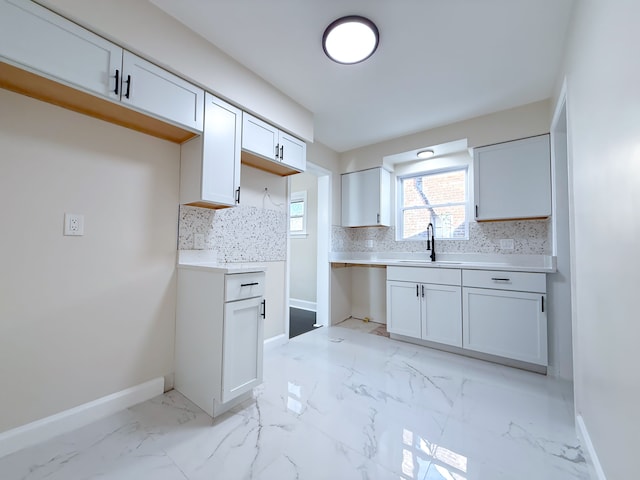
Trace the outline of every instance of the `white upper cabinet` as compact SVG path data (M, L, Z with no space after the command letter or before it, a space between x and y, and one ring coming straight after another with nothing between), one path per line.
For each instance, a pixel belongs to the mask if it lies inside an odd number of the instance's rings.
M390 173L382 168L376 168L343 174L341 178L342 186L342 227L379 226L389 226L391 218L390 211Z
M0 0L0 85L5 88L99 118L163 138L181 143L202 131L204 98L204 91L181 78L124 50L120 47L37 4L26 0Z
M0 0L0 57L4 61L46 76L76 88L98 95L116 100L120 98L119 85L119 78L122 68L123 49L79 26L30 1L18 0Z
M287 175L305 171L306 167L306 143L245 112L243 116L242 131L242 149L245 153L242 158L243 162L247 164L263 170L282 175Z
M123 57L121 101L132 107L153 115L198 131L203 131L204 90L167 71L125 50Z
M271 159L275 161L276 157L276 147L278 143L278 136L279 130L275 127L245 112L243 113L242 136L242 149L249 152Z
M282 163L288 165L297 170L302 171L306 171L306 143L284 132L280 131L279 134L279 158Z
M209 208L217 208L234 205L240 201L240 159L242 114L240 110L208 93L205 94L204 129L203 134L181 145L180 203Z
M474 180L475 212L476 220L493 220L535 218L543 218L551 215L551 183L549 134L474 149Z

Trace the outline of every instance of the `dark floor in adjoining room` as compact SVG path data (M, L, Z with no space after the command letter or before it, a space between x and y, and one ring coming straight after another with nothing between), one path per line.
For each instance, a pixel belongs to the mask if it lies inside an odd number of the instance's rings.
M320 327L314 327L316 320L316 312L296 308L290 307L290 323L289 338L292 338Z

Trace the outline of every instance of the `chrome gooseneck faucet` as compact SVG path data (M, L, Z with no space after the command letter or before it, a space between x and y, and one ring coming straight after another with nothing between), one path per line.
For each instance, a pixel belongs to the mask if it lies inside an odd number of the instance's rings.
M427 250L431 250L430 258L433 263L436 259L435 246L434 227L432 223L429 223L427 229ZM431 232L431 236L429 238L429 232Z

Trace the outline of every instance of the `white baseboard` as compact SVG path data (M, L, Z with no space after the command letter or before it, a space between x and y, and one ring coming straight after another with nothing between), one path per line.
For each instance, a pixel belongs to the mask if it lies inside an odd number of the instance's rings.
M267 351L282 345L286 344L289 340L287 334L282 334L275 336L265 340L264 343L264 349Z
M141 384L78 406L73 408L4 432L0 433L0 458L9 454L59 435L81 427L100 419L162 394L164 390L164 377L159 377Z
M311 302L303 300L290 298L292 299L289 300L290 307L316 312L317 310L317 303L315 302Z
M583 418L581 415L576 415L576 427L579 440L586 450L587 457L587 461L593 477L594 474L597 480L606 480L606 477L600 463Z

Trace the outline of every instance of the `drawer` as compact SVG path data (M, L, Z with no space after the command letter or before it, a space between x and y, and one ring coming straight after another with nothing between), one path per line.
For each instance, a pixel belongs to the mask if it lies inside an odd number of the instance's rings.
M250 272L252 273L232 274L225 275L225 302L263 296L264 292L265 272Z
M389 266L387 269L387 280L405 281L409 282L439 284L461 286L461 269L430 267L407 267Z
M546 274L542 273L499 271L471 270L462 270L462 277L463 286L468 287L484 288L515 291L529 292L546 293Z

